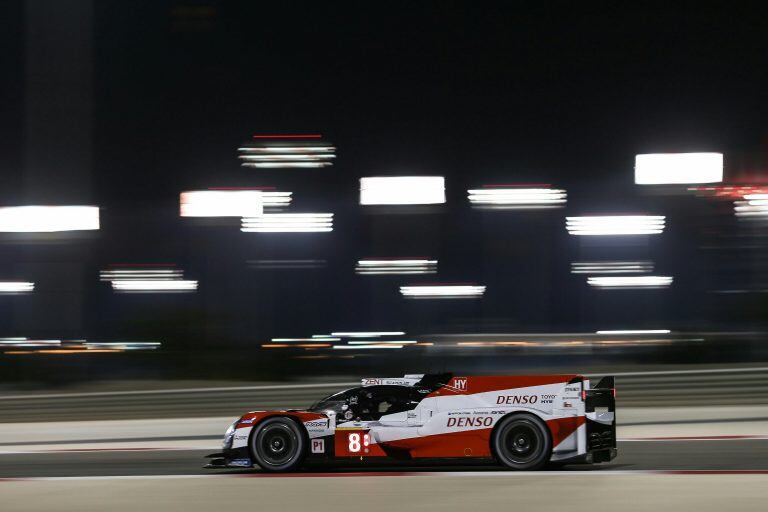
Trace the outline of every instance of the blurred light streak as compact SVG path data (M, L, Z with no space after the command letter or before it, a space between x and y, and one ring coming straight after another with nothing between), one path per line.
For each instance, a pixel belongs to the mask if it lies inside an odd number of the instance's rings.
M264 209L268 208L271 210L279 210L288 206L289 206L292 201L292 192L270 191L262 191L262 202Z
M246 232L278 233L301 232L331 232L333 229L333 213L272 213L254 217L242 218L242 224L241 231Z
M363 259L358 261L355 270L358 275L380 275L397 274L401 275L416 274L431 274L437 272L437 260L419 259L396 259Z
M404 347L403 345L389 344L370 344L368 345L333 345L333 350L356 350L379 349L400 349Z
M114 342L90 342L86 341L85 346L90 350L94 350L106 348L113 348L121 350L155 350L161 347L161 342L136 342L132 341Z
M311 342L318 341L318 339L322 339L324 341L340 341L340 338L327 337L317 338L314 337L310 338L274 338L270 341L279 343L292 342Z
M417 344L417 340L351 340L346 344L353 345L359 345L382 344L395 344L408 345Z
M635 183L641 185L664 184L685 184L722 182L723 176L723 153L662 153L660 154L638 154L635 158Z
M567 195L565 190L548 188L496 187L485 187L481 189L468 189L468 198L471 204L477 207L491 209L536 209L559 208L563 207L567 201Z
M712 199L728 200L735 199L740 199L749 194L768 194L768 186L763 184L754 184L752 185L731 185L709 186L689 187L688 190L694 192L699 196Z
M381 332L333 332L330 334L334 336L347 337L366 337L389 336L398 336L406 334L402 331L383 331Z
M262 190L199 190L180 193L180 217L243 217L258 216L263 213Z
M328 143L318 140L322 137L317 134L306 135L282 135L254 136L254 142L245 144L238 148L239 156L243 166L258 168L317 168L331 166L335 157L335 147ZM301 141L296 139L306 139Z
M284 344L276 343L272 343L270 344L261 344L262 349L263 348L287 348L296 345Z
M90 230L99 230L99 208L92 206L17 206L15 207L0 207L0 232L52 232Z
M734 201L734 212L737 217L764 217L768 216L768 194L762 193L752 193L744 195L744 200Z
M112 280L112 288L118 291L143 292L159 292L172 291L181 292L198 290L198 281L194 280L180 280L175 279L163 280L130 279L132 280Z
M573 262L571 265L571 274L612 274L619 273L623 274L628 273L645 273L653 271L654 265L652 261L601 261L597 262Z
M415 285L413 286L401 286L400 291L403 296L407 298L434 298L443 299L466 298L474 298L482 296L486 290L486 286L470 285Z
M667 276L607 276L603 277L588 277L587 281L590 286L601 288L665 288L670 286L673 281L673 277Z
M116 280L142 280L181 279L184 274L181 270L168 268L162 269L145 268L137 269L117 269L100 270L100 280L108 282Z
M19 293L30 292L34 290L35 284L34 282L14 281L0 281L0 293Z
M392 176L390 177L365 177L360 179L360 205L407 205L430 204L441 204L446 202L444 176Z
M627 215L612 216L606 215L604 216L594 216L566 217L566 228L571 235L588 236L615 235L637 235L658 234L662 233L665 227L665 216Z
M60 346L62 341L57 339L37 340L31 340L25 337L16 337L14 338L0 338L0 349L8 347L43 347Z
M627 335L650 334L668 334L672 332L667 329L657 329L655 330L602 330L596 331L596 334L601 335Z

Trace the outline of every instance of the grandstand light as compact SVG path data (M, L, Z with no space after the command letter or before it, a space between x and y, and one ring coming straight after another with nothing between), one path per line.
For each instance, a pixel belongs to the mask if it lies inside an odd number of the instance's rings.
M391 336L398 336L406 334L402 331L387 331L383 332L336 332L330 333L334 336L359 338L357 337L368 337Z
M571 265L571 273L576 274L609 274L642 273L651 272L654 267L653 262L647 261L599 261L597 262L573 262Z
M672 332L667 329L656 329L652 330L602 330L596 331L596 334L601 335L632 335L655 334L669 334Z
M664 184L692 184L721 182L723 178L723 153L663 153L661 154L638 154L635 158L635 183L641 185Z
M241 231L246 232L278 233L299 232L329 232L333 230L333 213L271 213L269 214L264 214L258 217L247 217L242 219L242 224Z
M128 280L113 280L112 285L113 289L118 291L139 292L154 292L193 291L198 288L198 281L192 280L168 279L170 280L156 279L149 280L143 279L132 279Z
M0 293L17 293L30 292L34 290L35 282L13 281L4 281L0 283Z
M547 188L497 187L490 187L479 189L468 189L468 198L471 204L478 207L505 209L533 209L556 208L564 206L567 200L567 195L565 190Z
M665 216L631 215L604 215L597 216L566 217L566 228L571 235L586 236L627 235L645 235L662 233L665 227Z
M587 281L590 286L601 288L665 288L670 286L673 281L673 277L669 276L602 276L598 277L588 277Z
M180 193L180 216L185 217L238 217L257 216L263 213L262 191L258 190L199 190Z
M92 206L16 206L14 207L0 207L0 232L54 232L88 230L99 230L99 208Z
M472 298L482 296L486 290L486 286L470 285L416 285L412 286L401 286L400 291L403 296L407 298Z
M411 274L428 274L437 272L437 260L421 259L384 259L380 260L366 259L358 260L355 270L357 274L364 275L375 275L398 274L404 275Z
M360 179L360 205L412 205L441 204L446 202L445 189L445 179L441 176L394 176L390 177L365 177Z

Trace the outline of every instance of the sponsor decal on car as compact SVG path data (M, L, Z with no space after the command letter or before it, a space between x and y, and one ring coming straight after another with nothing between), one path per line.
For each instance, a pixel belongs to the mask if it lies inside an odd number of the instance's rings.
M311 452L315 454L320 454L325 453L325 440L323 439L313 439L311 442Z
M488 416L485 417L458 417L460 418L452 417L448 418L446 427L491 427L495 418Z
M520 404L536 404L539 399L538 395L501 395L497 397L496 404L500 405L503 404L507 405Z

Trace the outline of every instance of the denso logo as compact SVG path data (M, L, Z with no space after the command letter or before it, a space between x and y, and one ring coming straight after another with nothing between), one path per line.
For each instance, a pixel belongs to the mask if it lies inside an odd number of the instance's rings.
M447 420L447 427L490 427L493 423L493 417L452 417Z
M499 404L511 405L512 404L534 404L538 402L538 395L507 395L505 396L499 396L496 403Z

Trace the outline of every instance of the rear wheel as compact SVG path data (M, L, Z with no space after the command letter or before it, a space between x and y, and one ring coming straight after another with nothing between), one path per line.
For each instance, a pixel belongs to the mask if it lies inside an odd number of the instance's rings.
M281 417L275 417L266 420L257 426L257 430L251 437L250 448L253 459L261 468L267 471L288 471L296 469L303 461L306 451L305 435L300 426L289 418Z
M547 463L551 455L551 440L548 429L545 423L537 417L529 414L515 414L502 419L494 431L491 442L492 451L496 459L507 468L518 470L533 470L543 468Z

